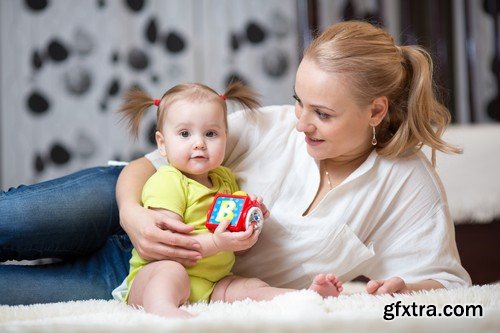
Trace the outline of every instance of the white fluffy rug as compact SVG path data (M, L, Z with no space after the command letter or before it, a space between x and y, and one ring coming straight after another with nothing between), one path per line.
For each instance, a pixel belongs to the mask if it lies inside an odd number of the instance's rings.
M442 290L415 293L410 295L384 296L372 296L360 291L360 285L348 284L346 293L337 298L323 299L312 291L299 291L280 296L271 301L257 302L248 300L231 304L221 303L197 304L184 308L198 317L188 320L160 318L129 307L116 301L84 301L24 306L0 306L0 332L205 332L371 332L500 332L500 284L478 286L450 291ZM437 314L441 313L446 305L458 306L481 305L483 312L481 317L477 311L475 316L431 316L425 314L428 308L420 316L418 308L422 307L435 306ZM398 301L407 306L409 312L392 320L384 320L384 307ZM405 310L400 306L399 315Z

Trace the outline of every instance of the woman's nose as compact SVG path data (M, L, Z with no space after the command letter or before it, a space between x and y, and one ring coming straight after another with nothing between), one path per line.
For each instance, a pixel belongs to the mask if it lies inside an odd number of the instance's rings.
M303 110L301 110L296 112L297 122L296 127L297 131L306 133L308 132L312 132L314 129L314 127L309 120L309 116L306 114L308 113Z

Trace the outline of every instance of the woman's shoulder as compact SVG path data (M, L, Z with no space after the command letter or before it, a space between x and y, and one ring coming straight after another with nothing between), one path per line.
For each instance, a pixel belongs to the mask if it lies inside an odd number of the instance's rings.
M229 114L229 118L240 117L250 114L256 114L260 117L268 117L272 116L273 117L277 116L279 117L289 113L294 110L294 105L273 105L260 107L252 111L244 110L238 110L233 112Z
M433 168L429 160L423 153L419 151L410 155L393 158L385 157L378 154L378 159L384 168L385 167L390 168L396 171L403 171L401 172L412 170L421 170L422 172L429 173L429 170Z
M284 144L289 144L292 140L290 139L299 134L294 130L296 121L294 113L294 107L290 105L284 105L280 106L271 106L259 108L253 112L249 111L239 111L230 115L228 121L228 135L225 164L233 167L251 154L255 156L263 153L267 156L272 156L272 152L282 150Z
M262 107L252 111L242 110L231 113L228 118L230 131L236 129L241 131L245 128L252 127L257 127L262 130L269 127L282 126L286 126L293 123L294 115L294 105L273 105L271 106Z
M415 186L420 188L424 187L428 190L436 190L439 192L443 192L444 190L439 176L427 157L423 152L419 151L411 155L394 158L390 158L379 156L379 162L381 171L391 177L394 181L407 183L408 186Z
M150 152L145 155L145 158L149 160L153 166L157 169L159 169L161 166L168 165L166 159L162 156L158 150L158 149L155 150Z

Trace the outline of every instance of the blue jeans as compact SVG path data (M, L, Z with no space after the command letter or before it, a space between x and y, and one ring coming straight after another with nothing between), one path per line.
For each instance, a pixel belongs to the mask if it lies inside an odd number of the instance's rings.
M128 272L132 246L128 237L120 227L118 211L115 198L115 185L122 167L99 167L84 170L61 178L32 185L18 187L0 193L0 262L8 260L30 260L44 258L61 258L60 262L47 265L29 266L0 264L0 304L28 304L90 299L110 299L112 290L122 282Z

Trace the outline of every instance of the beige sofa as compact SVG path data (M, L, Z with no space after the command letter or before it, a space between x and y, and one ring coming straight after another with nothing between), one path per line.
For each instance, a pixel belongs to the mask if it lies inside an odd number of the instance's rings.
M456 226L456 238L463 265L470 273L474 283L481 284L500 281L500 125L494 124L482 124L484 125L450 126L444 134L445 140L463 148L463 154L453 155L437 153L437 169L446 190L451 214ZM428 149L424 149L427 155L430 155Z

